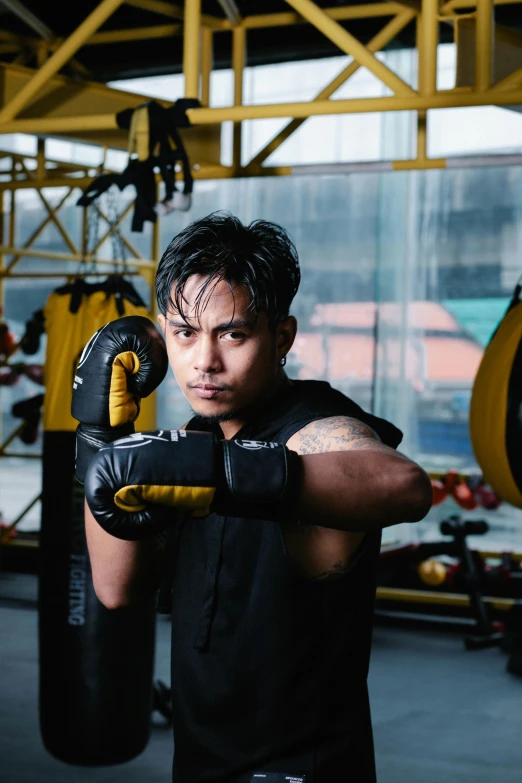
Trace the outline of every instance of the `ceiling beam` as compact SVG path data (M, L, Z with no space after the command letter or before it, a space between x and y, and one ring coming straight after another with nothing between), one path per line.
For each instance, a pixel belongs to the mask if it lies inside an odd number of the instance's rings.
M54 75L71 59L78 50L121 5L124 0L103 0L69 37L59 47L34 75L0 112L0 122L7 122L12 120L31 100L46 83Z
M370 50L336 21L331 18L318 6L311 0L285 0L291 6L344 52L351 56L393 91L396 95L414 95L415 91L395 73L379 60L375 56Z

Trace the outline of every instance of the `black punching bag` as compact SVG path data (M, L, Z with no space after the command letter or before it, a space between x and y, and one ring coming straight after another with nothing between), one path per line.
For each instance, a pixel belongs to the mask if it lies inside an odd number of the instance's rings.
M83 348L93 333L106 323L123 315L148 315L139 297L127 282L122 281L122 292L115 294L113 281L109 295L103 284L91 285L78 281L51 294L44 311L47 340L44 418L42 520L41 525L39 595L40 726L44 746L56 758L75 765L107 765L129 761L146 747L149 737L152 700L155 623L155 608L153 599L131 607L109 611L100 603L94 592L84 530L84 488L74 480L75 431L77 423L70 415L72 384L76 365ZM139 429L154 429L154 403L146 399L137 423Z

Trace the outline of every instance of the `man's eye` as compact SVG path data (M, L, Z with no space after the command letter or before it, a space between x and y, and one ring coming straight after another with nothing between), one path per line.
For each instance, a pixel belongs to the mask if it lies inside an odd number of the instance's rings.
M247 336L243 333L236 331L231 331L233 332L228 332L224 334L224 337L228 339L230 341L237 341L242 339L246 337Z
M189 330L179 330L175 332L175 336L179 337L182 339L186 340L190 338L193 334L193 332Z

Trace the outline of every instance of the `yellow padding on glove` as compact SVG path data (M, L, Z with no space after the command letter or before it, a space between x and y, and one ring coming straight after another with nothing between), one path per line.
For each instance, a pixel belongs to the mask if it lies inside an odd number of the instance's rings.
M133 422L138 417L140 410L140 399L129 392L127 380L129 375L134 375L140 370L140 361L135 353L129 351L121 353L114 359L111 380L109 399L109 406L110 426L117 427Z
M201 512L205 514L209 513L209 507L213 500L216 488L209 487L166 486L158 485L129 485L118 490L114 497L115 504L125 512L136 512L144 510L148 504L154 504Z

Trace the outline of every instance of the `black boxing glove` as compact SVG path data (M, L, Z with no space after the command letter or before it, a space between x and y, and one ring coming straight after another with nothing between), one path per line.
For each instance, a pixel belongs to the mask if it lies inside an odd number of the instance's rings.
M227 515L279 521L293 514L300 481L300 457L281 444L241 440L219 440L214 434L188 431L169 430L138 433L115 442L99 451L90 464L85 481L86 498L93 515L103 529L120 539L136 540L153 536L165 528L175 517L173 510L190 512L195 516L203 516L212 511Z
M168 368L168 361L164 340L150 319L140 316L128 316L108 323L93 336L82 352L73 383L72 406L72 416L80 422L76 432L76 477L83 484L89 462L99 449L111 442L134 432L134 422L139 415L141 399L151 394L163 380Z

